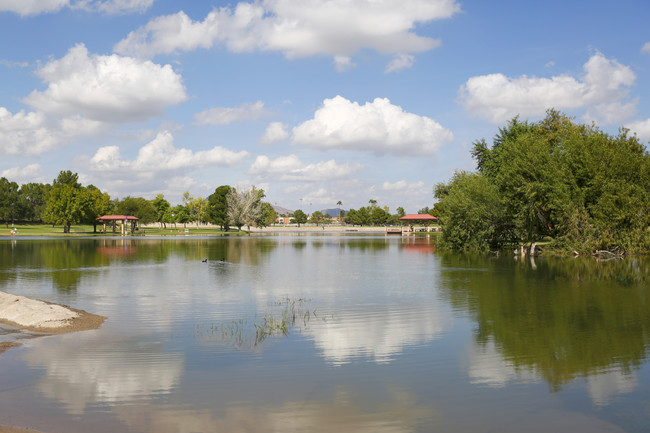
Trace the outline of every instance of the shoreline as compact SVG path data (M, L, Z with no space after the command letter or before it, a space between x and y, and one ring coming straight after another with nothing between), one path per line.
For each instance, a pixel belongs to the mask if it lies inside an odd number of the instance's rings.
M50 335L96 329L108 318L74 308L45 301L31 299L23 296L15 295L0 291L0 323L16 329L20 332L25 331L39 335ZM38 431L23 427L0 425L0 433L42 433ZM14 341L0 341L0 355L11 348L21 346L21 343Z
M33 299L0 291L0 324L23 331L45 335L49 335L97 329L108 318L70 307L40 300ZM21 345L11 341L0 341L0 353L12 347Z

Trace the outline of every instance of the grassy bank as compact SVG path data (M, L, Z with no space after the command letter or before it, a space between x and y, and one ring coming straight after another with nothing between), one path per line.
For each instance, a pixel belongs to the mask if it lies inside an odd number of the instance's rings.
M72 225L70 229L70 233L64 233L63 226L54 226L46 224L15 224L12 228L11 223L7 229L3 224L0 228L0 237L11 237L12 230L15 236L58 236L65 237L88 236L104 236L101 225L97 225L97 232L93 232L93 225ZM217 227L200 227L202 228L190 227L184 228L181 226L175 227L169 227L165 229L154 227L146 227L134 232L134 236L167 236L190 235L238 235L237 231L224 232ZM115 234L108 226L106 236L120 236L119 226Z

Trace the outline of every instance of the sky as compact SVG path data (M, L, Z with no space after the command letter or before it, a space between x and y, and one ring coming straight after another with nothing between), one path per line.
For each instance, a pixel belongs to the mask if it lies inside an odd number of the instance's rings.
M399 206L411 214L434 203L433 186L448 181L455 171L476 169L469 150L476 139L490 140L513 117L537 122L551 107L615 135L622 126L631 130L646 146L650 140L650 31L650 3L646 0L515 0L251 0L226 2L202 0L0 0L0 175L20 184L31 182L51 183L62 169L77 172L83 185L92 184L116 198L135 196L150 199L161 193L173 204L180 203L183 192L206 198L220 185L263 188L269 203L306 212L338 207L359 209L374 200L394 213Z

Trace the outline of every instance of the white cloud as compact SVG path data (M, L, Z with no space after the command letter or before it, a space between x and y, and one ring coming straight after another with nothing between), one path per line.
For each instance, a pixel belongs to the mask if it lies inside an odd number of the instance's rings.
M413 31L417 25L439 19L448 18L460 11L460 5L454 0L386 0L379 2L373 0L341 1L304 0L298 3L292 0L268 0L254 3L239 2L234 8L226 7L211 11L203 21L193 21L183 12L155 18L144 26L132 32L115 46L114 50L119 53L149 58L158 54L212 47L216 44L223 44L232 52L269 51L280 51L288 58L328 55L334 57L337 67L350 66L349 56L363 49L371 49L384 54L415 53L430 50L440 45L439 40L417 35Z
M414 56L409 54L401 53L396 56L387 66L385 70L386 73L390 73L398 71L406 68L410 68L413 64L415 60Z
M404 180L401 180L394 183L384 182L382 186L382 190L387 191L393 192L410 191L412 192L417 190L421 190L426 187L424 181L413 182L415 183L409 183Z
M625 128L627 128L634 133L636 133L638 138L643 141L650 141L650 118L645 120L636 121L625 124Z
M18 0L20 1L12 0L0 0L0 12L13 12L23 16L35 15L45 13L56 12L69 4L69 0Z
M641 50L641 52L648 54L650 54L650 42L646 42L643 46Z
M29 66L29 63L27 62L14 61L5 59L0 59L0 65L3 66L10 68L18 67L20 68L24 68Z
M0 153L8 155L37 155L60 146L63 143L64 139L59 132L49 127L45 115L37 112L30 112L26 113L23 111L13 114L3 107L0 107Z
M71 7L82 9L93 12L97 11L108 14L142 13L149 9L153 4L155 0L79 0Z
M356 65L351 59L349 56L334 56L334 61L335 67L338 72L342 72L346 71L355 67Z
M314 118L303 123L293 129L293 144L303 144L323 150L332 149L344 149L370 152L380 155L389 153L396 155L426 155L435 153L440 146L453 139L453 134L431 118L406 112L400 106L392 105L387 98L378 98L363 105L348 100L340 96L324 100L323 105L316 111Z
M16 13L22 16L29 16L57 12L66 7L73 9L79 9L91 12L100 12L109 14L140 13L149 9L155 0L53 0L0 0L0 12L11 12Z
M119 147L115 146L107 146L99 148L96 153L90 160L90 170L104 172L131 170L148 177L155 173L214 165L231 166L248 157L249 153L245 151L235 152L218 146L209 150L194 152L188 149L175 147L173 143L174 139L171 133L165 131L158 134L152 141L140 148L136 159L131 161L122 159Z
M44 181L44 177L42 176L43 170L42 166L37 163L33 163L35 164L30 164L22 168L20 167L14 167L5 170L1 172L0 176L4 177L19 184L34 182Z
M332 160L309 164L305 164L295 155L279 157L274 160L260 154L252 165L249 173L264 178L273 178L285 181L324 181L344 178L355 172L362 170L363 166L360 164L346 163L340 164Z
M155 0L78 0L74 1L66 0L0 0L0 12L11 12L16 13L22 16L29 16L57 12L66 7L73 9L80 9L92 12L101 12L109 14L119 14L126 13L143 12L150 8Z
M504 122L518 115L526 117L543 115L547 109L554 108L562 110L592 107L592 113L602 116L605 122L620 121L620 116L611 116L616 110L616 106L626 108L626 114L634 110L630 104L621 101L627 94L628 87L634 84L636 76L630 68L606 57L600 53L595 53L584 66L585 73L581 80L567 75L562 75L549 78L542 78L523 76L516 78L510 78L498 73L470 78L459 90L460 102L468 112L486 118L496 124Z
M259 139L259 143L268 144L279 142L287 139L290 135L287 129L289 127L285 124L280 122L271 122L268 126L263 136Z
M4 107L0 107L0 154L13 155L38 155L62 146L71 140L82 135L90 136L105 131L106 127L104 123L90 120L77 116L61 119L57 122L50 119L44 114L40 112L20 112L13 114Z
M253 120L261 117L267 115L267 111L264 107L264 103L262 101L258 101L253 104L244 103L239 107L217 107L202 111L195 115L196 123L201 125L212 124L222 125L240 121Z
M106 56L90 55L83 44L78 44L69 50L63 58L49 62L36 72L49 85L45 91L34 91L24 99L25 103L47 114L70 116L79 115L96 121L129 122L144 120L150 117L162 115L165 107L183 102L187 97L180 75L176 74L170 65L161 66L149 61L143 61L117 55Z

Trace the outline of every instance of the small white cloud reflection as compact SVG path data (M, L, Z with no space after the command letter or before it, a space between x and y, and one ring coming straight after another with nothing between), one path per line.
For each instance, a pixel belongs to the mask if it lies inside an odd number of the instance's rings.
M161 343L153 342L103 339L99 341L78 335L66 335L47 340L40 339L39 344L25 353L24 358L30 366L44 369L46 373L36 386L45 397L61 401L69 414L83 414L86 407L91 404L112 403L142 400L148 400L153 396L168 393L177 386L184 369L183 355L166 353Z
M539 381L538 376L534 369L525 369L517 368L510 362L504 359L493 341L489 341L487 344L483 345L472 344L469 349L469 371L470 383L500 388L512 381L521 381L526 382L535 381Z
M253 433L263 432L362 433L403 433L415 431L423 423L431 426L438 416L432 408L419 404L414 395L404 391L394 389L387 392L385 401L373 406L371 410L357 401L346 391L340 391L330 400L290 402L283 402L277 405L254 402L243 402L235 406L207 407L203 409L190 409L168 405L145 405L136 409L126 406L117 406L113 410L122 421L134 431L154 431L158 433L197 432L225 432L236 433L240 432Z
M489 341L486 345L473 344L469 349L469 366L468 373L471 383L496 388L502 388L512 382L543 382L543 376L534 366L518 367L504 358L493 341ZM638 384L636 375L613 369L605 372L598 372L588 375L585 379L589 396L593 403L600 406L608 405L613 397L621 394L633 392Z
M379 364L388 363L406 348L421 345L438 338L445 328L447 321L446 317L434 307L429 308L394 309L388 310L376 309L370 314L359 312L349 312L332 316L322 316L320 321L317 325L309 327L306 332L313 340L327 362L336 365L348 363L359 357L369 358Z
M625 374L620 371L609 371L609 372L593 375L586 378L589 396L595 404L602 406L607 405L614 396L631 392L638 386L636 375L631 373Z

